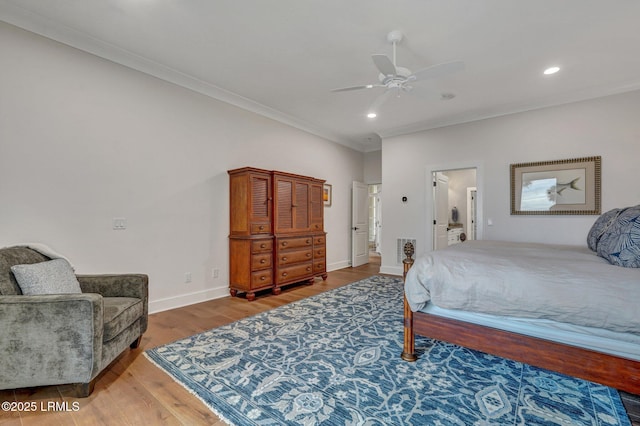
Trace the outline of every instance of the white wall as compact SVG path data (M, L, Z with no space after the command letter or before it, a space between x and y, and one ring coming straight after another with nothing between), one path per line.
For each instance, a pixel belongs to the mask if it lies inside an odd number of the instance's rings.
M382 272L401 273L401 266L396 264L395 248L396 237L413 237L417 239L417 255L431 249L431 238L432 203L427 186L428 173L432 170L478 167L479 232L483 239L544 242L585 245L587 233L597 216L510 216L510 164L602 155L602 211L640 204L640 187L637 183L637 175L640 162L640 91L437 129L383 140L382 177L384 183L383 204L383 219ZM401 195L409 196L409 203L402 204ZM493 221L493 226L486 226L489 219Z
M325 210L328 269L344 268L350 260L350 189L353 180L363 181L363 154L276 122L0 22L0 200L0 247L23 242L43 242L72 259L78 273L137 272L150 274L150 310L160 310L228 294L228 169L247 166L286 171L325 179L333 185L333 205ZM112 231L113 217L127 217L128 230ZM220 268L220 278L212 279L212 268ZM192 272L192 283L185 283L185 272Z
M364 183L371 184L378 184L382 182L382 150L375 151L364 153Z

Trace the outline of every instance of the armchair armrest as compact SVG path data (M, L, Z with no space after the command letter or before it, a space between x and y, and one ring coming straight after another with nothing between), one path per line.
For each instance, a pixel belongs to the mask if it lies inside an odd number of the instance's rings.
M65 295L17 296L0 296L0 389L4 389L66 383L88 383L99 371L102 355L103 323L103 305L102 296L95 294L63 294Z

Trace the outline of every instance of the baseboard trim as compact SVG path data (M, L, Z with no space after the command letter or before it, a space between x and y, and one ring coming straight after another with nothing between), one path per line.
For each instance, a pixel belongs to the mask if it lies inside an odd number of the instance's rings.
M149 313L155 313L178 308L219 298L229 296L229 290L228 286L189 293L171 297L155 300L149 302Z
M350 266L351 266L351 262L348 260L342 260L344 261L336 262L327 265L327 272L329 272L337 270L346 268Z
M380 273L383 274L393 275L402 276L404 272L404 271L403 267L397 267L381 266L380 269Z
M149 302L149 313L151 314L178 308L219 298L229 296L229 288L226 286L211 289L179 295L161 299L155 300ZM351 262L348 260L344 260L339 262L335 262L327 265L327 272L333 271L349 267Z

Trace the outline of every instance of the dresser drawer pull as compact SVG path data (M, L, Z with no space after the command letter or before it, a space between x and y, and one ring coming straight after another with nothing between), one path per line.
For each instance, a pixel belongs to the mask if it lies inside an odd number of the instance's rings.
M260 227L259 225L259 230L264 230L265 228L262 224Z
M307 267L306 270L307 271L311 271L311 267Z
M283 257L282 260L283 261L287 261L287 257Z
M262 264L266 263L266 259L261 259L260 262Z
M262 281L263 281L267 278L265 276L261 276L260 279Z
M306 257L311 257L311 253L306 253Z
M284 277L286 277L288 275L287 272L283 272L282 275Z
M288 242L285 241L280 244L283 246L283 247L288 245Z
M267 245L264 243L263 242L260 246L260 248L266 248Z
M308 238L306 241L306 244L311 244L311 242Z

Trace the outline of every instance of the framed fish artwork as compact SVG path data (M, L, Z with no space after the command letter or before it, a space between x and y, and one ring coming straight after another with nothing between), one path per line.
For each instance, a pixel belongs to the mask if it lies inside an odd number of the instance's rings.
M510 169L511 193L511 215L599 215L601 211L601 156L516 164L511 164Z

